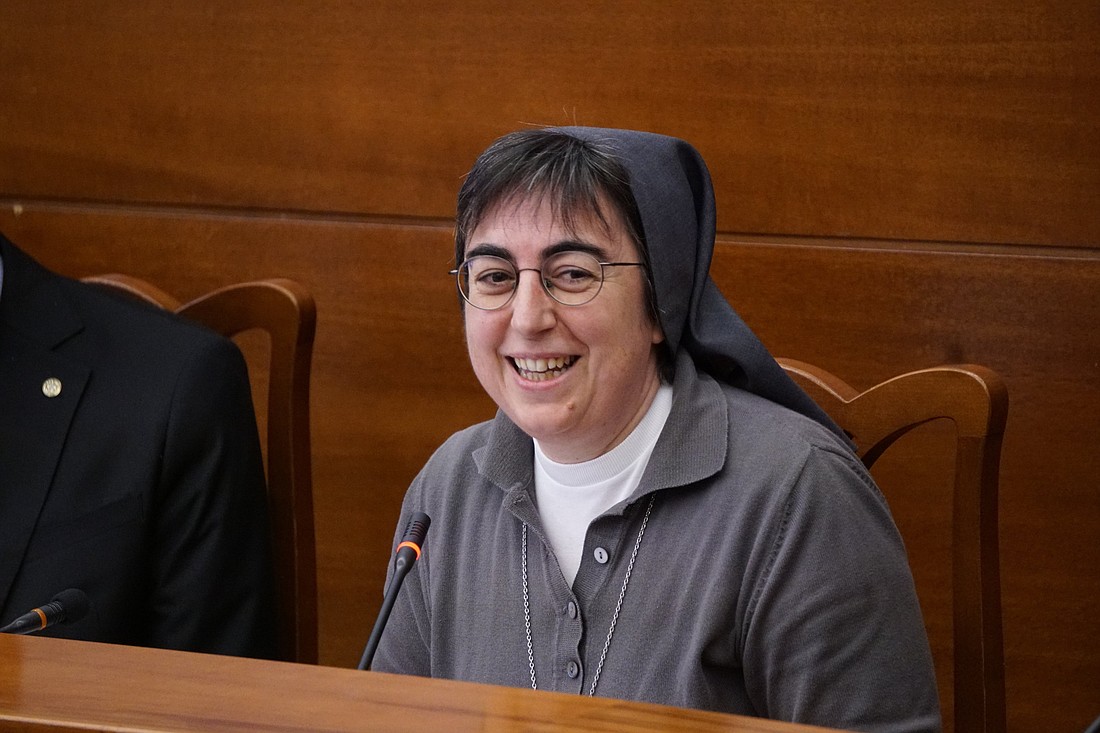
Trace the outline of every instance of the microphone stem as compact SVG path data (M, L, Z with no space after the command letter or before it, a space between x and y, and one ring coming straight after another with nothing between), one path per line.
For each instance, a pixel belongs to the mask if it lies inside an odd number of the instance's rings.
M383 604L359 663L357 670L366 670L370 667L382 634L404 579L411 568L413 563L409 561L404 557L399 556L395 564L395 569L389 589L384 598Z

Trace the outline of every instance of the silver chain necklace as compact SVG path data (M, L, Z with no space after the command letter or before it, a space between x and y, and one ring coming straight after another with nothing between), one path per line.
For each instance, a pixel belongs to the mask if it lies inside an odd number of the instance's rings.
M588 693L589 697L594 695L614 633L632 571L648 522L657 494L653 494L650 499L627 567L622 586L599 661ZM531 683L532 689L538 690L535 668L531 630L527 564L527 524L524 522L522 529L521 573L527 650Z

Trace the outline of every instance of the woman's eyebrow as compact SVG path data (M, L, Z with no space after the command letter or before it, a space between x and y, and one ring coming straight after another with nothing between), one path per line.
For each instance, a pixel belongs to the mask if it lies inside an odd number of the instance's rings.
M601 261L607 257L607 252L603 248L588 242L573 240L562 240L544 249L542 253L543 258L549 257L562 252L582 252L592 255Z
M514 259L509 251L501 246L490 243L481 243L469 249L465 252L464 259L469 259L476 256L494 256L511 261Z
M554 255L564 252L583 252L592 255L601 261L607 257L606 249L587 242L569 239L559 241L545 248L540 254L543 260ZM509 250L499 245L491 243L479 243L466 251L464 258L469 259L476 256L494 256L514 262L515 258Z

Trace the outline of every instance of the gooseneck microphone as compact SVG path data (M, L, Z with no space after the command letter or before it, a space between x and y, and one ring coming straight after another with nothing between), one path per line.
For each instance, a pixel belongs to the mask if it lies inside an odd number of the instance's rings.
M358 670L365 670L369 668L398 593L405 577L421 553L421 549L431 521L427 514L420 512L414 512L407 523L404 535L396 550L394 564L394 571L380 611L358 666Z
M54 596L51 601L22 615L0 629L0 633L27 634L37 632L56 624L79 621L89 611L89 599L83 591L76 589L67 589Z

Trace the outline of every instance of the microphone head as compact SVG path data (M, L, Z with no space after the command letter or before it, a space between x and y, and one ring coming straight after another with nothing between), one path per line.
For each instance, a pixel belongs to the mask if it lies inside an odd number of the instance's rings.
M402 543L408 542L420 547L423 543L430 525L431 521L429 516L422 512L413 512L407 524Z
M51 601L59 604L62 608L65 622L74 622L79 620L85 616L89 610L90 604L88 597L82 590L76 589L67 589L56 594Z

